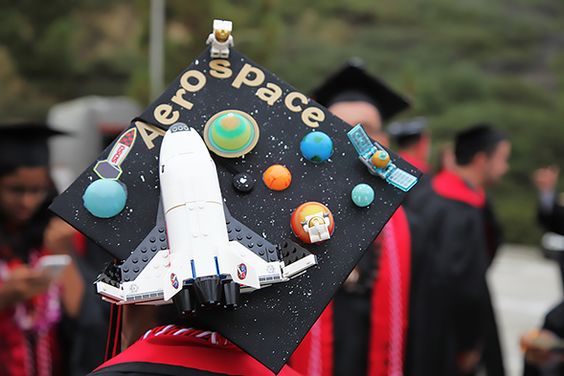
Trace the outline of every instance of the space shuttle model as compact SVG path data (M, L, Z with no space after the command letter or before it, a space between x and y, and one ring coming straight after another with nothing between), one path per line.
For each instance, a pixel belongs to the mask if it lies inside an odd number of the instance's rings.
M159 159L159 171L161 194L161 202L155 226L122 265L110 265L96 282L97 290L105 299L118 304L164 304L173 301L183 313L191 313L200 308L216 306L237 307L241 292L249 292L277 283L284 282L303 273L308 268L317 264L317 257L289 239L280 246L273 245L232 217L224 204L215 165L203 140L196 130L182 123L176 123L168 129L162 142ZM156 250L157 238L161 240L161 249ZM140 267L142 260L147 261L142 271ZM151 252L156 253L150 260L147 254Z

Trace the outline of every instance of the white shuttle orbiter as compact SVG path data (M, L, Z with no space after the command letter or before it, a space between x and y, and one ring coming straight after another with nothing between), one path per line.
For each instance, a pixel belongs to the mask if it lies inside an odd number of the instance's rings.
M167 130L162 143L159 160L159 170L162 212L158 215L156 227L147 236L150 245L156 238L149 235L165 232L169 248L155 251L151 260L147 259L148 247L142 241L124 264L108 269L101 275L96 283L98 291L106 299L119 304L139 303L144 304L161 304L170 302L172 298L182 312L189 313L202 306L224 305L233 307L237 305L240 293L262 288L272 284L289 280L317 263L316 257L287 239L283 247L292 247L294 255L299 248L300 258L289 259L284 257L281 247L276 247L231 217L224 204L215 165L204 142L198 132L182 123L176 123ZM139 258L147 261L141 271Z

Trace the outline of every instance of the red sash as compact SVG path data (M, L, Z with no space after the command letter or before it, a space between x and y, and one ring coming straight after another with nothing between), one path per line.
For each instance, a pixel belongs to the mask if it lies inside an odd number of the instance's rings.
M371 337L368 352L368 375L401 375L403 371L403 365L405 349L405 341L407 333L410 283L410 249L411 241L407 219L401 206L392 217L379 236L382 242L379 273L373 287L372 298L372 310L370 327ZM289 363L295 369L309 376L331 376L333 372L333 327L332 306L329 305L307 335L291 358ZM313 369L317 373L310 373Z
M164 327L158 327L148 332L139 340L123 352L101 365L97 370L118 364L134 362L144 362L176 366L229 375L255 375L259 376L274 375L270 370L246 353L215 332L205 331L168 325ZM297 376L301 375L285 365L278 375L287 376Z
M407 220L404 210L400 207L385 226L380 236L382 240L382 247L380 259L380 267L372 293L371 336L368 360L368 375L374 376L387 375L402 376L408 323L408 308L409 310L411 239Z
M304 375L311 376L331 376L333 368L333 315L332 302L330 305L326 308L300 344L292 356L289 363L294 369Z
M486 198L485 191L482 189L474 190L469 187L461 177L450 171L443 171L433 178L432 184L434 191L439 195L445 198L466 203L467 204L479 208L484 208Z

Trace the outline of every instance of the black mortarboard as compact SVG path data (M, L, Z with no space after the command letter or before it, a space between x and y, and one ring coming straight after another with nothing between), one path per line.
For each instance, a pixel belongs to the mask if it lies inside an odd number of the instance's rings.
M458 132L455 137L455 142L454 149L456 160L459 165L465 165L471 162L474 156L480 152L484 152L488 153L495 149L496 145L508 137L500 131L496 129L491 125L486 123L480 123L464 129Z
M67 134L50 128L45 123L41 122L26 121L28 122L15 122L0 124L0 174L4 174L13 170L19 167L26 167L49 166L49 157L48 138L55 136Z
M337 102L354 101L363 101L374 104L378 108L382 118L384 121L388 120L398 113L410 107L409 102L403 97L377 78L367 72L359 59L351 59L347 64L331 76L322 84L312 92L312 98L324 106L328 107Z
M387 132L398 145L401 148L412 140L417 139L426 131L427 126L427 122L426 118L422 117L419 117L401 122L394 122L390 124L387 128Z
M160 204L159 153L165 130L172 126L171 133L185 126L173 125L180 121L202 134L206 123L215 123L227 109L233 113L231 119L240 116L251 117L260 134L256 147L242 158L225 158L212 154L217 170L222 196L231 216L227 226L230 238L235 239L264 259L272 257L290 259L296 255L296 248L267 249L259 242L248 242L257 234L275 244L283 243L285 239L300 242L291 232L290 217L297 207L306 202L315 201L325 204L335 217L335 230L330 240L313 245L300 244L317 257L318 265L309 269L302 275L287 282L273 285L241 296L241 304L233 311L219 309L196 313L192 319L203 328L217 331L274 371L279 371L326 306L336 291L404 198L405 193L371 174L359 160L357 152L347 137L348 125L268 71L231 48L229 59L210 59L209 48L185 69L168 87L100 156L52 205L51 209L122 262L105 274L108 278L121 277L133 281L158 251L167 248L165 227L154 227ZM125 208L115 217L104 219L94 217L83 207L83 194L92 182L98 181L105 173L110 179L118 177L127 190ZM323 132L331 138L334 151L329 161L318 163L311 162L302 157L300 141L314 130ZM283 191L269 190L262 181L263 172L273 164L284 164L292 173L292 184ZM376 198L367 208L356 207L351 199L351 191L359 182L373 186ZM400 158L391 153L393 163L415 175L420 174ZM253 230L255 235L243 232L239 222Z
M387 129L389 135L396 139L398 138L405 137L420 135L426 130L427 126L427 122L426 118L422 117L419 117L401 122L394 122L389 125Z

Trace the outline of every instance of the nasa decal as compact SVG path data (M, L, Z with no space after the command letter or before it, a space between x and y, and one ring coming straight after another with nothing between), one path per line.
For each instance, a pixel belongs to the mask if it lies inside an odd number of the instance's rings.
M240 280L244 280L246 278L247 272L247 268L245 264L243 263L242 263L237 266L237 273L238 277Z
M179 282L177 277L175 273L171 273L170 278L171 284L174 289L177 289L179 286Z

